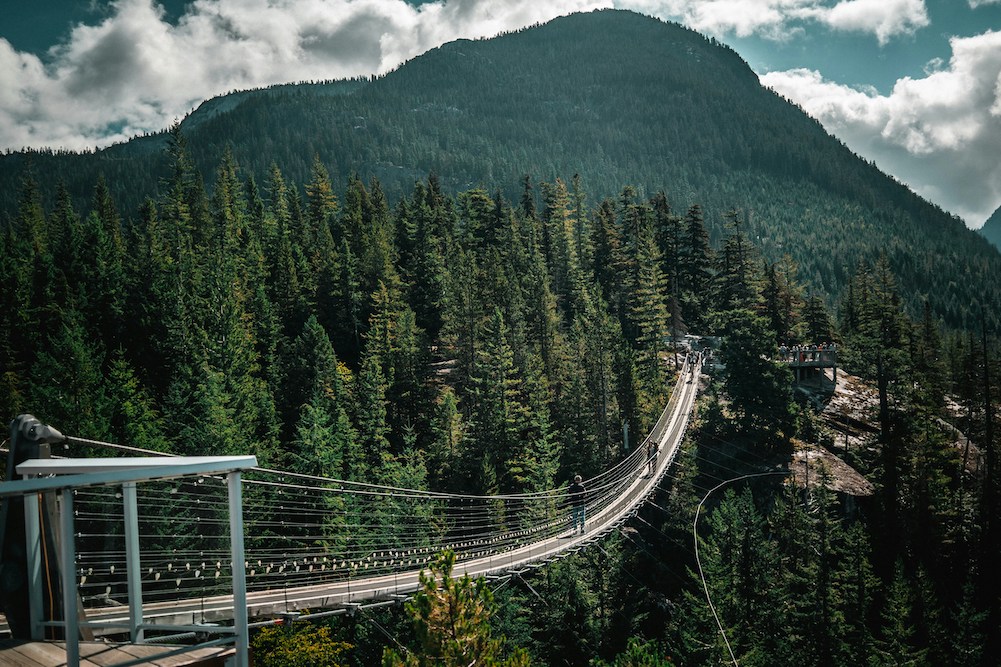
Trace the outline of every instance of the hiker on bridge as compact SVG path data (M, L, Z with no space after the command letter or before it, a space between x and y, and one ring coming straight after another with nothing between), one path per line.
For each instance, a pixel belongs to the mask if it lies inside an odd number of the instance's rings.
M574 534L577 534L578 526L582 535L585 531L586 511L586 489L582 482L581 476L578 473L574 478L573 484L570 485L568 492L571 505L571 515Z
M652 438L647 440L646 448L648 467L648 474L652 476L656 468L657 460L659 449L656 442Z

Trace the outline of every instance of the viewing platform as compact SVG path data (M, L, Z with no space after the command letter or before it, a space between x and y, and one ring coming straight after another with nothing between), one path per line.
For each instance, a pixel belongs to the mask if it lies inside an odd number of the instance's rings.
M787 364L793 370L797 383L805 379L808 375L817 372L813 369L820 369L833 368L833 382L837 383L837 345L833 343L823 343L815 345L808 345L780 346L777 361Z

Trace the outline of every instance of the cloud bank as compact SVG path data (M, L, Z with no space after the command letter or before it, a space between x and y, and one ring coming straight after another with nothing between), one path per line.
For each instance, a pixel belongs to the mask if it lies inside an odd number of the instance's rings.
M801 34L809 27L818 24L833 30L874 35L882 46L898 36L909 35L930 24L924 0L755 0L624 0L618 4L660 16L675 18L693 29L718 35L733 34L740 37L755 35L774 40L785 41Z
M920 79L902 78L888 95L882 96L872 90L858 90L825 80L819 72L801 69L764 74L760 81L798 104L858 153L875 161L883 170L893 174L929 200L939 203L977 227L1001 204L1001 114L1001 32L989 32L975 37L951 38L952 58Z
M75 25L66 41L51 50L44 62L34 55L16 52L6 40L0 38L0 148L47 147L77 150L121 141L143 132L160 130L203 100L229 91L292 81L321 80L382 73L431 48L455 39L490 36L576 11L587 11L610 3L591 0L560 0L542 3L532 0L445 0L415 7L401 0L195 0L175 25L165 20L162 8L152 0L115 0L106 19L95 25Z

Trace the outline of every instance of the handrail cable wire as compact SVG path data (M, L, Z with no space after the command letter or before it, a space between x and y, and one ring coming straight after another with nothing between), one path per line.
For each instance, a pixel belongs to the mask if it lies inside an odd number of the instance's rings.
M557 546L564 539L574 549L593 543L592 534L573 539L565 486L538 492L489 495L435 492L351 481L256 467L244 473L245 568L248 592L301 591L295 605L314 606L310 591L339 583L357 582L363 595L377 578L425 569L440 550L454 550L457 565L468 561L489 562L491 572L503 573L509 562L529 562L536 559L536 548L548 543L542 561L567 552ZM206 475L193 478L157 480L143 484L137 499L142 549L141 576L144 599L151 605L184 599L221 599L230 583L226 486L222 478ZM124 606L126 561L121 490L112 487L89 487L75 490L75 536L78 544L75 574L85 605L115 608ZM645 448L639 444L614 464L587 480L587 519L604 533L628 519L628 507L644 501L669 473L680 440L688 424L688 413L675 410L684 395L690 401L698 387L685 386L686 371L692 362L687 358L685 369L679 374L661 415L647 437L671 446L668 457L658 462L656 481L642 481L647 465ZM107 448L147 456L175 456L170 453L71 436L66 444ZM621 517L605 524L601 516Z
M696 510L692 530L696 562L708 604L728 651L734 667L740 667L722 624L715 606L712 601L699 552L699 540L697 531L698 521L703 506L713 492L729 484L746 479L774 475L787 475L788 471L771 472L747 474L724 481L709 490L700 501Z

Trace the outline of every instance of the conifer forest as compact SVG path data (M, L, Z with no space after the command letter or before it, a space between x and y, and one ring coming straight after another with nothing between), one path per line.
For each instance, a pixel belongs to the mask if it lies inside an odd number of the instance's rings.
M519 152L499 148L496 175L459 163L382 179L375 169L352 171L320 149L288 157L283 142L227 145L180 123L156 138L157 173L134 176L101 169L49 168L58 156L19 154L6 163L0 223L0 414L8 420L26 411L68 434L179 455L252 454L267 468L394 487L488 495L551 490L604 470L638 445L664 409L687 335L713 341L695 414L677 461L638 515L595 545L501 584L450 578L455 555L441 554L407 603L254 633L251 640L257 665L762 665L997 665L1001 659L1001 485L998 478L998 387L1001 375L996 284L998 253L962 236L949 254L922 254L929 236L914 226L904 240L880 245L885 229L852 246L858 231L831 222L840 212L863 225L938 217L859 165L828 193L797 180L778 147L760 170L679 187L679 166L652 165L633 178L620 166L592 175L558 164L519 163ZM824 408L834 384L805 392L780 357L780 348L836 345L839 375L872 399L836 420ZM841 205L862 181L878 215ZM824 452L837 458L865 490L846 490L838 472L820 462ZM675 161L713 174L712 160L675 153ZM748 206L746 193L760 186L762 206ZM765 235L770 215L791 223ZM819 183L827 166L819 159L808 167Z

